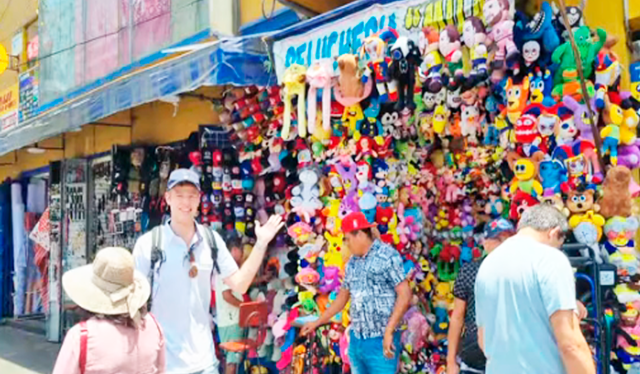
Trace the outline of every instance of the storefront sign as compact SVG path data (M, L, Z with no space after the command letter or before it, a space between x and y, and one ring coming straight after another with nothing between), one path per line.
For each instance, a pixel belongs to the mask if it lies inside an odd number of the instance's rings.
M31 39L28 43L27 48L27 59L30 61L38 57L39 53L39 39L37 35Z
M24 33L21 31L14 35L12 39L12 41L11 46L12 44L11 51L12 55L19 56L22 54L24 41Z
M5 132L17 126L18 120L19 96L19 85L16 84L1 92L0 93L0 132Z
M36 114L39 107L38 80L38 70L37 68L20 75L19 81L20 91L20 102L19 117L21 122L26 120L32 117Z
M299 35L274 42L273 52L278 80L280 82L287 67L294 63L308 66L314 61L327 58L333 58L348 53L357 53L364 39L386 28L394 28L399 34L408 36L417 43L420 32L424 27L430 26L441 28L448 24L457 24L460 29L465 18L474 15L481 17L482 7L484 0L407 0L384 5L377 4L360 12L349 15L332 23L327 24Z

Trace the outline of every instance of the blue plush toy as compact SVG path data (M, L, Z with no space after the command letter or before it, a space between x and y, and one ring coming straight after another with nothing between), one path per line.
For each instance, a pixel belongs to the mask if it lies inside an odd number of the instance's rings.
M560 39L553 25L553 11L551 5L546 1L541 4L541 9L524 27L524 32L523 39L525 42L529 40L538 40L542 45L542 46L547 53L552 53L560 44Z
M551 95L553 88L553 77L551 73L548 69L544 70L537 69L537 72L529 74L530 88L530 103L540 103L544 106L551 107L556 104Z
M553 193L557 193L564 192L563 189L566 189L566 183L568 179L567 170L561 161L551 158L547 158L541 162L539 166L539 177L544 191L553 191Z

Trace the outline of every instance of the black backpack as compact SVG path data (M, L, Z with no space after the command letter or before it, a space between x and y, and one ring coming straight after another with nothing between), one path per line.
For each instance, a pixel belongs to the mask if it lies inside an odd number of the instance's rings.
M153 228L151 232L152 240L151 259L150 257L151 264L148 276L151 289L150 296L147 305L147 310L151 312L153 297L154 281L156 270L156 264L158 267L157 271L159 272L161 266L165 259L165 254L162 245L162 224ZM204 234L211 251L211 255L213 262L213 269L219 273L219 268L217 260L218 249L212 229L205 227Z

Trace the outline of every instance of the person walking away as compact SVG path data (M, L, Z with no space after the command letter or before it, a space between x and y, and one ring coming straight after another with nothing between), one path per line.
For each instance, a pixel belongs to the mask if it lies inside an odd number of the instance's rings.
M262 262L269 243L284 225L280 216L272 216L263 226L256 222L255 230L257 241L241 269L237 265L220 235L195 222L201 198L199 178L195 172L185 169L177 169L170 174L165 198L170 210L170 221L139 238L133 252L138 270L149 277L152 289L149 308L162 327L166 341L167 357L167 374L210 374L219 373L211 329L210 305L212 290L212 276L214 271L232 291L245 294Z
M484 373L486 359L478 344L477 329L476 325L474 288L477 274L483 259L468 263L461 268L454 285L454 307L450 321L448 333L447 374L463 374ZM504 241L515 233L515 228L511 222L503 218L486 223L483 234L483 247L488 255ZM460 360L458 364L458 356Z
M546 204L541 204L525 210L518 224L518 232L493 251L483 262L478 273L475 288L476 317L479 344L487 358L486 374L505 374L509 373L536 374L542 373L557 374L595 374L595 365L589 348L581 332L577 316L574 273L567 257L560 249L569 230L566 218L556 208Z
M243 332L239 325L239 307L244 300L243 295L233 291L223 281L222 277L216 275L215 287L216 309L216 318L220 343L224 343L232 341L238 341L243 338ZM234 260L239 267L242 266L243 258L244 254L240 242L237 237L227 239L227 245ZM232 352L227 352L225 356L226 360L225 374L235 374L237 369L237 365L241 363L241 354Z
M88 320L82 322L72 327L67 334L62 345L54 367L53 374L158 374L165 373L165 343L161 329L152 316L146 312L146 305L150 292L150 286L143 274L135 271L134 260L130 252L123 248L110 247L98 251L94 263L65 272L62 279L63 288L70 299L91 316Z
M412 294L408 283L404 276L402 259L397 250L373 237L372 226L362 212L348 214L342 221L342 230L345 235L345 243L353 255L346 266L344 281L337 297L317 321L308 323L301 329L304 335L314 332L317 328L327 323L351 301L350 313L351 323L351 334L349 348L349 360L354 374L387 374L396 372L398 365L401 348L399 325L409 305Z

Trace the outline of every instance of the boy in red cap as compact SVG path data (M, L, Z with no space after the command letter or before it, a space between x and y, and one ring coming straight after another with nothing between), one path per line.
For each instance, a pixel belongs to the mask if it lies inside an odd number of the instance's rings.
M317 321L306 324L302 330L302 334L307 334L326 324L351 301L350 313L351 323L350 331L349 357L353 372L360 374L383 374L396 372L401 349L399 328L401 320L409 305L411 297L411 291L404 275L402 258L396 250L373 236L372 228L374 225L368 222L364 214L360 212L354 212L346 216L342 221L342 230L345 235L345 243L353 255L346 266L345 277L342 287L336 299Z

